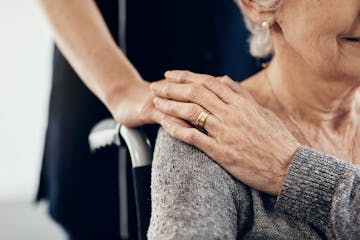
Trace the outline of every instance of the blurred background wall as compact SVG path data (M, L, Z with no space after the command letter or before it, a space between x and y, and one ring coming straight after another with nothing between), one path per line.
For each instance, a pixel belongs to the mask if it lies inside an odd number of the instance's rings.
M0 239L64 239L64 235L56 225L50 221L46 214L46 205L35 206L32 202L37 188L46 124L51 72L51 57L52 43L49 28L35 0L0 0Z

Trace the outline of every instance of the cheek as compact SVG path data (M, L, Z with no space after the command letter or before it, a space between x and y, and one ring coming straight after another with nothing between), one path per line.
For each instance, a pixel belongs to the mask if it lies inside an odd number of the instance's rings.
M288 4L284 9L281 16L283 20L281 27L283 42L287 46L287 51L309 68L318 73L327 77L343 77L348 74L351 75L357 74L352 67L355 62L359 63L360 59L352 57L353 53L344 48L339 38L340 35L349 32L354 25L354 21L359 15L359 0L346 0L346 2L335 0L318 1L318 3L305 1L288 0Z
M340 70L339 68L343 59L342 49L337 37L343 27L338 24L334 24L329 21L323 21L323 19L308 19L303 21L298 21L291 27L287 27L283 33L285 42L288 46L291 53L296 55L297 58L304 64L312 69L322 75L333 75Z

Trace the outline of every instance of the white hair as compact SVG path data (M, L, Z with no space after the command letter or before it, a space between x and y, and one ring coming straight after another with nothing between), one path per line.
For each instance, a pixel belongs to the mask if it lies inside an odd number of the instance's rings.
M273 45L269 29L266 29L260 26L247 17L244 13L244 18L245 24L251 35L249 38L250 53L255 57L263 58L273 54L274 48L273 50ZM280 5L281 0L248 0L255 2L265 9L270 11L272 10L276 10ZM241 1L237 0L235 1Z

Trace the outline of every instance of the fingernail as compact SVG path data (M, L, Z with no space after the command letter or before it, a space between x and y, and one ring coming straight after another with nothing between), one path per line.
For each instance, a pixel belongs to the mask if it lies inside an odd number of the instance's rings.
M156 107L159 108L163 106L163 103L160 98L156 97L155 97L153 101Z
M165 130L169 130L171 127L171 123L170 122L166 120L162 120L161 123L161 125Z
M151 90L155 92L160 92L160 88L161 88L159 83L152 83L150 86Z
M155 103L155 107L161 111L164 112L168 111L167 110L167 109L166 105L162 99L158 98L155 100L154 99Z
M166 71L164 76L166 77L164 78L168 78L177 79L178 75L176 72L172 71Z

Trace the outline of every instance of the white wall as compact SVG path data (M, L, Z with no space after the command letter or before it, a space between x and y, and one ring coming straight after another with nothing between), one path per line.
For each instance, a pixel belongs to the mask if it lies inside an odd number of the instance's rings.
M49 29L41 12L35 0L0 0L0 202L32 200L36 192L40 167L47 114L48 97L50 86L51 48L52 48Z

